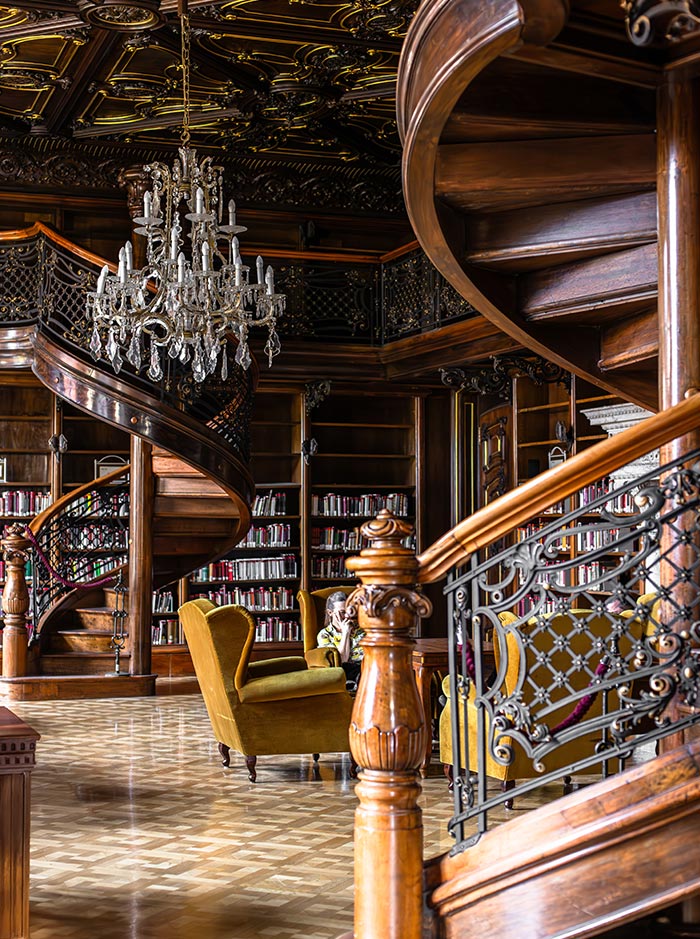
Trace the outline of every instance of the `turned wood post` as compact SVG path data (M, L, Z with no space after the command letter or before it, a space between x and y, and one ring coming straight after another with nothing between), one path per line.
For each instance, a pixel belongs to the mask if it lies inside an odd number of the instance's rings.
M657 176L659 287L659 406L661 410L669 408L700 388L700 250L698 240L700 229L700 80L680 69L667 72L659 88L657 102ZM680 618L679 609L686 608L692 612L696 604L698 574L694 583L679 583L677 567L693 569L696 561L697 536L693 535L694 544L685 545L678 543L678 536L672 532L662 534L660 577L662 586L671 586L673 602L661 608L660 619L667 622L674 621L674 631L687 630L697 613L692 614L689 622ZM661 447L660 460L662 465L700 446L700 433L698 429ZM682 734L674 734L662 741L662 748L668 750L683 743Z
M359 800L355 821L355 939L420 939L422 931L423 834L421 809L417 806L421 791L419 771L427 744L427 729L411 663L413 638L419 618L431 614L431 602L415 590L418 565L414 550L400 546L402 540L412 533L412 527L383 509L376 519L362 526L362 532L372 544L346 563L357 574L362 584L348 599L348 609L357 612L360 627L365 631L363 666L350 729L350 748L362 774L356 790Z
M25 525L16 523L7 528L2 539L3 555L6 567L3 595L4 626L3 633L2 678L25 677L27 670L27 649L28 645L27 616L30 604L25 572L31 544L24 535Z
M137 436L131 437L130 486L129 586L128 645L130 656L129 671L131 675L151 675L152 599L153 577L153 530L154 486L152 466L152 447L148 442Z

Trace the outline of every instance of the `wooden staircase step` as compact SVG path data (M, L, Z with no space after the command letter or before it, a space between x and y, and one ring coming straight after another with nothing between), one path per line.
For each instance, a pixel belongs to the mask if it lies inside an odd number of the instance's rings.
M83 629L75 630L59 630L52 634L50 641L50 654L62 654L76 652L114 654L109 645L113 634L111 630Z
M695 893L700 886L700 739L556 801L485 833L476 844L453 856L443 854L426 865L427 908L440 920L440 935L448 939L468 939L481 936L516 936L520 939L546 939L594 936L619 924L629 923Z
M224 502L230 501L226 494L215 481L201 475L195 477L189 476L163 476L155 478L155 496L170 495L177 496L206 497Z
M82 608L72 611L72 624L74 629L111 631L113 627L113 616L114 610L110 608L105 607L103 608Z
M9 701L32 701L135 697L149 696L155 693L156 675L136 676L122 675L114 677L81 675L34 676L12 679L0 679L0 695L5 695Z
M196 494L190 493L189 494L169 495L156 495L154 509L154 518L169 517L174 517L178 518L189 517L197 518L214 517L238 518L238 512L236 506L229 500L212 496L202 497Z
M46 676L63 675L104 675L112 671L114 666L114 653L80 652L70 652L61 654L45 654L41 656L41 663L42 675ZM129 653L122 653L121 658L123 670L128 670Z

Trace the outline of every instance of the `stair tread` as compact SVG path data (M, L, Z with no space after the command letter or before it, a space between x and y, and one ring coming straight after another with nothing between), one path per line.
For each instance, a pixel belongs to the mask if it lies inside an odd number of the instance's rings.
M101 630L97 629L73 627L74 628L62 629L57 629L55 634L58 635L69 636L73 635L80 636L110 636L113 634L113 630Z

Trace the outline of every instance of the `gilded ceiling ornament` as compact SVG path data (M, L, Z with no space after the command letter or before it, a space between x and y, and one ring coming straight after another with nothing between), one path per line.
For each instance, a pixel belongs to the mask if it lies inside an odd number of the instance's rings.
M128 32L135 32L154 28L163 24L164 18L159 9L159 0L130 0L126 3L115 0L103 0L99 3L92 0L78 0L77 5L79 14L86 23L100 27L104 29Z

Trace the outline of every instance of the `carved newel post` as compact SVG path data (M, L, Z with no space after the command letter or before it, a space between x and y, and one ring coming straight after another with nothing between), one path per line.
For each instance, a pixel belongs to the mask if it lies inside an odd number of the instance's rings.
M24 525L16 523L6 529L2 542L3 553L6 569L3 596L4 625L3 634L2 678L10 678L25 677L27 669L27 648L28 644L27 621L27 614L29 610L29 596L25 574L25 568L31 543L23 535Z
M362 772L356 791L360 802L355 817L355 939L420 939L422 932L422 898L423 842L422 817L418 802L421 791L419 769L427 746L427 730L412 668L412 635L420 617L429 616L432 604L415 589L418 564L414 550L401 546L401 541L414 532L411 526L382 509L377 518L362 526L362 532L372 544L346 563L357 574L362 584L348 599L348 609L357 612L360 628L365 631L363 666L350 729L350 748Z

